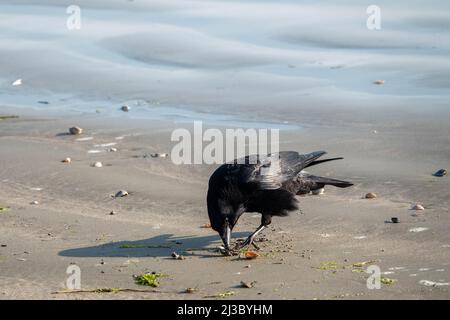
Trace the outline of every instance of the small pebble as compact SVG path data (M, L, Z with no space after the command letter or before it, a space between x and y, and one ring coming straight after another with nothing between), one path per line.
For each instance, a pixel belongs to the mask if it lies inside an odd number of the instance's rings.
M37 201L33 201L29 203L33 205L37 205L40 203Z
M183 256L178 254L175 252L174 251L171 255L173 259L174 258L176 260L183 260L186 258L184 257Z
M240 283L241 287L246 288L252 288L254 286L255 282L249 282L241 281Z
M186 289L185 292L186 293L187 293L191 294L196 292L198 290L196 288L192 288L190 287Z
M392 223L399 223L399 219L396 217L392 217L391 219Z
M116 211L112 211L108 214L113 215L117 214L114 212Z
M60 162L67 163L71 163L71 158L70 159L69 157L64 159Z
M115 147L111 148L108 150L111 152L117 152L117 148L113 148Z
M375 80L373 83L377 85L384 85L385 84L385 80Z
M97 167L98 168L103 167L103 164L100 162L95 162L93 165L93 167Z
M438 170L438 171L434 173L434 176L438 177L442 177L447 175L448 173L449 172L445 169L442 169Z
M75 126L70 128L69 129L69 133L73 135L78 135L82 133L83 131L83 129L79 127Z
M130 111L130 107L126 105L123 105L121 108L122 111L126 112Z
M416 204L410 209L413 210L425 210L425 208L420 204Z
M365 196L366 199L373 199L377 198L377 195L375 193L371 192L369 194L368 192Z
M115 197L124 197L129 195L129 193L128 192L124 190L121 190L115 194Z
M150 155L152 156L151 157L155 158L159 157L163 158L168 157L168 154L166 153L154 153Z

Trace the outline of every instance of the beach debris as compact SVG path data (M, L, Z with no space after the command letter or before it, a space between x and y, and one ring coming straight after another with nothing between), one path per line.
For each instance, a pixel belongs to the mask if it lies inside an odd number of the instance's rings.
M71 163L71 159L72 158L68 157L64 159L60 162L67 163Z
M109 149L109 152L117 152L117 148L112 147L112 148Z
M192 294L198 291L198 289L196 288L189 287L185 289L184 292L185 293Z
M224 291L226 292L219 293L215 295L212 295L204 296L204 298L225 298L236 295L234 291Z
M243 254L245 258L245 259L252 260L250 259L255 259L260 256L259 255L259 254L251 250L248 250L243 253Z
M418 233L418 232L422 232L428 230L428 228L424 227L415 227L417 228L413 228L409 229L409 232Z
M117 213L113 210L108 214L110 215L114 215Z
M360 235L362 236L354 236L353 239L358 240L366 239L368 237L364 235Z
M449 172L445 169L441 169L437 171L436 171L433 175L437 177L442 177L447 175L448 173Z
M154 287L159 287L160 285L158 281L160 279L158 278L167 277L165 274L152 272L153 273L146 273L139 275L133 275L136 284L149 286Z
M150 156L154 158L163 158L168 157L168 154L166 153L152 153Z
M89 149L87 153L92 154L104 152L102 150L92 149L90 151Z
M4 212L9 210L9 207L0 207L0 212Z
M371 192L370 192L366 194L365 197L367 199L373 199L377 198L377 195L375 193Z
M40 203L37 201L33 201L29 203L32 205L37 205Z
M393 279L387 277L381 276L380 281L382 284L386 285L390 285L395 283L396 281L397 280Z
M129 193L125 190L121 190L119 191L115 194L116 199L118 197L124 197L129 195Z
M0 115L0 120L4 120L11 119L19 118L18 116L14 115Z
M91 166L99 168L103 167L103 164L100 162L96 162Z
M212 227L210 223L207 223L201 226L199 227L202 228L211 228Z
M123 105L121 108L121 110L125 112L129 112L130 111L130 107L127 105Z
M319 188L321 189L312 190L312 194L315 195L319 195L324 194L325 189L323 188Z
M40 104L44 104L48 105L49 103L49 101L39 100L41 101L36 101Z
M425 210L425 208L420 204L416 204L412 206L411 210Z
M256 282L256 281L251 282L241 281L240 284L241 287L244 288L253 288L253 287Z
M181 255L177 254L179 253L174 252L173 251L171 255L173 259L178 260L185 260L185 257Z
M316 269L325 270L338 270L336 269L340 268L337 263L338 262L322 262L320 266L318 267L316 267Z
M82 133L83 131L83 129L79 127L75 126L70 128L69 129L69 133L73 135L78 135Z
M374 83L372 84L380 85L384 85L385 84L385 80L376 80L372 82Z
M398 217L391 217L392 224L393 223L399 223L399 221Z
M434 287L449 286L450 284L450 282L436 282L428 280L421 280L420 279L419 284L430 287Z
M23 84L23 82L21 78L20 78L16 80L12 83L12 86L19 86Z
M7 245L5 244L1 244L0 247L7 247Z
M366 261L354 263L352 265L353 269L354 268L360 269L368 265L370 265L376 262L375 260L369 260L371 261Z

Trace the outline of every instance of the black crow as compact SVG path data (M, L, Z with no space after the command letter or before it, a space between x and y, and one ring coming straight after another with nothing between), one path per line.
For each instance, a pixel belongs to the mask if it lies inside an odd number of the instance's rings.
M311 175L302 170L308 167L329 161L341 159L336 158L316 160L327 152L319 151L302 155L294 151L285 151L264 156L256 155L238 159L220 166L210 177L207 198L208 213L212 229L218 232L224 244L226 253L231 254L230 243L231 233L241 215L245 212L253 212L262 213L261 224L246 240L240 247L253 244L254 237L271 223L272 216L286 216L289 212L298 210L297 194L302 194L322 188L326 185L331 185L342 188L353 186L349 182Z

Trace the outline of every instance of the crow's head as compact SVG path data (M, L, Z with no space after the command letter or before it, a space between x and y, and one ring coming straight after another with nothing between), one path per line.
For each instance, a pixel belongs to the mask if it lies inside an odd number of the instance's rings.
M218 196L219 195L215 192L209 189L207 199L208 213L212 229L218 232L224 244L226 250L230 250L231 233L241 214L245 211L244 206L240 203L233 203L228 200Z

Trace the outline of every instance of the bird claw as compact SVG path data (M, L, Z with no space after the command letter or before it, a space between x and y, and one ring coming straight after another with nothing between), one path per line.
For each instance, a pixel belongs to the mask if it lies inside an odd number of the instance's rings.
M235 246L239 249L241 249L247 246L253 245L256 248L254 249L260 250L259 246L258 246L254 243L254 239L253 239L250 237L248 238L240 244L238 244Z
M232 256L237 255L237 253L235 249L231 249L222 247L219 247L219 251L222 255L227 256Z

